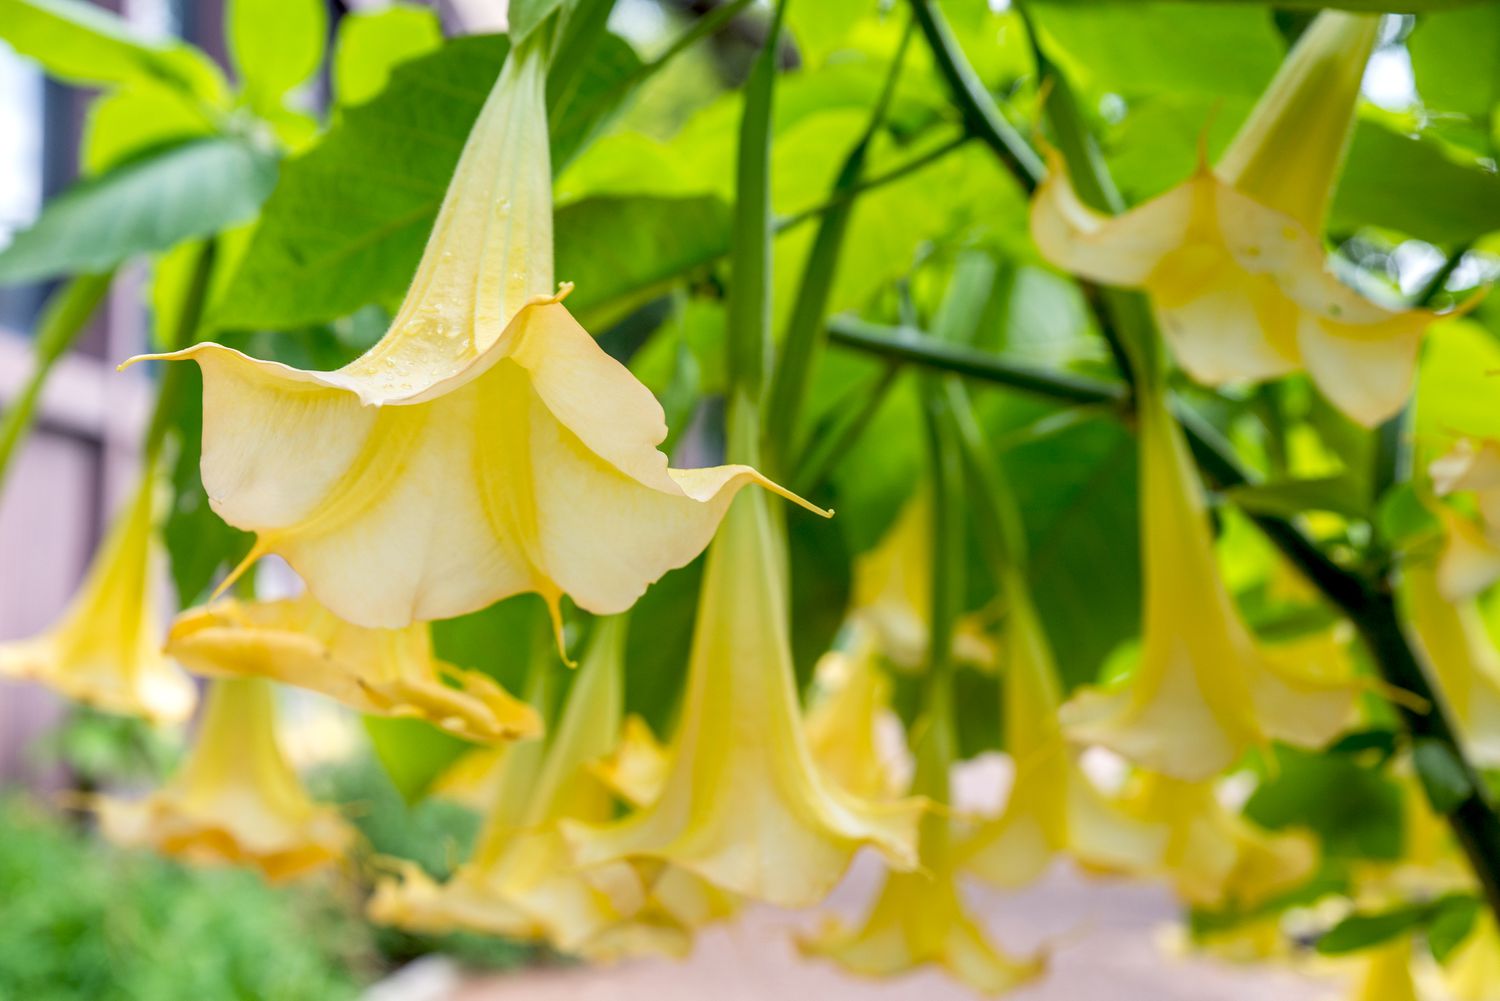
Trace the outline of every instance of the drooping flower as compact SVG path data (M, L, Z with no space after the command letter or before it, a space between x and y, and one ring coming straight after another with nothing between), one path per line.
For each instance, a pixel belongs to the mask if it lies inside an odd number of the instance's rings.
M366 714L423 719L469 741L489 743L533 737L541 733L541 721L532 706L506 692L494 679L482 672L457 668L434 657L428 624L418 622L397 630L370 629L345 622L322 607L308 594L294 599L251 603L229 600L186 611L177 617L168 635L167 651L192 671L209 676L258 676L328 695Z
M56 624L36 638L0 644L0 675L41 682L76 700L113 713L138 716L157 722L180 722L191 714L197 698L190 679L162 653L159 632L161 621L153 578L155 477L147 471L128 507L116 518L76 594Z
M890 754L880 743L880 723L891 711L891 682L875 662L876 648L869 642L858 638L849 651L832 651L821 657L814 671L815 688L822 694L810 704L804 725L811 756L827 778L846 792L865 797L886 798L899 791Z
M393 628L473 611L514 593L537 591L557 615L562 594L596 614L621 613L663 572L688 563L704 548L736 492L751 481L785 493L746 465L674 471L657 447L666 434L662 409L646 388L595 343L554 295L551 192L543 55L535 41L512 51L470 135L408 293L385 337L364 355L335 372L302 371L206 342L159 358L196 360L205 379L202 478L214 509L229 523L259 534L251 557L278 552L298 570L318 600L341 618L368 627Z
M197 737L186 761L166 786L142 800L130 801L104 797L95 802L104 834L120 845L147 847L192 863L248 865L260 870L271 881L294 878L342 858L356 836L334 808L317 804L309 796L276 742L274 694L269 683L258 679L222 679L213 683Z
M442 932L460 929L548 942L561 951L600 960L651 952L683 955L691 943L691 929L653 896L659 885L666 899L676 905L683 890L659 870L645 874L624 861L581 871L574 864L557 826L563 818L601 823L613 815L613 796L588 769L590 762L612 749L618 735L623 696L623 619L603 620L574 682L562 718L544 747L539 743L508 748L500 764L496 793L475 855L442 884L410 865L399 878L382 881L369 907L373 919L412 930Z
M1500 934L1497 930L1494 916L1487 911L1481 911L1471 932L1448 958L1444 965L1444 982L1455 1001L1493 1001L1500 996Z
M991 943L985 931L967 912L958 879L958 866L953 841L953 818L945 812L930 811L921 819L919 839L920 871L891 871L866 918L857 929L831 917L816 934L798 942L803 953L827 958L854 972L875 977L896 976L926 965L938 965L979 993L999 995L1043 974L1046 957L1015 958ZM913 793L937 802L948 802L954 738L951 721L940 712L931 715L918 747Z
M1475 441L1465 439L1429 466L1434 491L1440 498L1461 492L1471 494L1477 510L1477 519L1465 516L1447 506L1437 506L1437 512L1447 533L1438 571L1438 580L1443 594L1451 601L1460 601L1475 596L1500 577L1500 440Z
M1059 725L1060 687L1052 651L1025 584L1014 568L1004 571L1007 618L1004 640L1003 713L1007 749L1016 771L1003 813L982 825L960 845L963 867L999 886L1020 887L1040 876L1057 853L1066 853L1089 869L1137 871L1161 854L1166 833L1163 827L1130 817L1099 790L1081 768Z
M659 795L645 808L610 826L564 824L580 865L593 866L625 859L659 859L693 872L723 890L785 906L805 906L821 899L842 875L856 849L867 844L880 849L895 866L913 865L916 825L923 805L912 801L873 802L842 791L821 774L811 755L799 716L786 619L786 587L763 494L743 494L735 503L709 553L698 612L684 701Z
M1488 635L1476 600L1472 597L1453 602L1444 595L1441 585L1441 570L1430 564L1410 560L1403 570L1401 591L1405 614L1418 651L1448 709L1452 711L1469 755L1479 762L1491 765L1500 764L1500 653Z
M1241 618L1218 572L1202 490L1180 429L1159 396L1149 391L1141 397L1139 430L1144 583L1144 619L1140 656L1135 672L1121 685L1080 690L1061 710L1063 725L1072 740L1106 747L1149 769L1187 780L1209 778L1235 762L1245 750L1274 738L1305 746L1320 746L1340 731L1353 712L1356 689L1335 642L1297 643L1273 653L1260 648Z
M1326 10L1307 28L1218 164L1210 168L1203 157L1193 177L1166 193L1114 218L1100 213L1080 201L1056 152L1032 206L1031 229L1041 253L1057 266L1100 282L1146 290L1179 364L1198 381L1214 385L1233 380L1264 380L1304 368L1331 402L1355 420L1371 426L1398 411L1410 393L1420 339L1433 313L1381 306L1340 282L1327 266L1321 240L1329 199L1346 151L1364 67L1378 36L1379 17Z
M1409 936L1404 934L1361 953L1362 967L1354 979L1348 997L1350 1001L1421 1001L1411 972L1412 944Z
M902 508L895 521L875 547L855 560L853 590L853 620L873 637L881 653L895 665L913 670L922 666L928 647L929 619L928 597L931 589L931 499L926 490L920 490ZM994 663L996 651L975 615L960 617L953 638L954 655L960 660L987 667Z
M1161 855L1140 872L1168 879L1181 900L1196 906L1215 909L1231 906L1248 910L1300 884L1314 873L1317 862L1317 847L1311 835L1301 831L1266 832L1221 802L1215 781L1186 782L1156 773L1138 772L1124 796L1126 809L1141 822L1159 825L1168 832Z

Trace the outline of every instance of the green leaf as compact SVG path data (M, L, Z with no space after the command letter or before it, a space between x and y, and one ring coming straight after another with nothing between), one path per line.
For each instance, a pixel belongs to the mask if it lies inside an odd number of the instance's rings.
M1319 754L1278 745L1273 769L1247 801L1244 812L1248 818L1269 829L1278 830L1289 827L1306 827L1318 835L1328 856L1394 861L1402 855L1405 823L1401 788L1379 768L1363 764L1357 756Z
M20 233L0 255L0 283L14 283L83 272L105 271L136 255L164 250L182 241L213 233L252 217L275 183L276 161L238 138L211 138L183 143L137 158L101 176L79 183L47 204L34 225Z
M1291 10L1303 10L1314 11L1325 8L1331 8L1370 13L1418 13L1456 9L1490 3L1494 0L1277 0L1275 6ZM1253 5L1262 5L1265 0L1169 0L1174 3L1234 6L1240 4Z
M1500 176L1480 165L1472 156L1446 152L1437 141L1401 135L1372 121L1360 121L1356 127L1348 160L1332 204L1331 227L1346 231L1365 225L1390 228L1429 242L1448 245L1469 242L1500 228Z
M1421 738L1415 742L1412 754L1413 763L1433 809L1440 814L1450 813L1476 792L1463 765L1457 758L1452 747L1433 738Z
M0 37L20 54L37 60L49 74L66 82L89 85L115 85L151 80L185 91L215 105L224 105L227 91L223 76L211 59L200 51L175 40L153 41L140 36L129 22L99 6L82 0L0 0Z
M508 22L508 34L513 44L518 44L533 32L555 11L566 3L571 4L574 0L511 0L507 10Z
M1366 514L1358 481L1349 476L1337 475L1317 478L1273 481L1230 488L1221 493L1246 512L1292 518L1309 511L1327 511L1353 518L1362 517Z
M409 805L421 799L436 778L449 766L473 746L423 721L418 720L365 716L364 724L376 756L394 785Z
M468 133L508 51L503 36L461 38L393 70L390 84L373 101L346 110L342 120L308 153L285 165L243 263L209 321L214 327L283 329L330 321L372 302L394 303L407 288ZM558 276L579 282L573 308L659 281L664 257L656 242L691 244L710 220L689 205L674 220L670 205L659 216L647 205L615 216L620 232L569 229L574 218L591 227L601 222L597 205L561 209L555 220ZM552 129L554 145L568 145L591 122L565 115ZM620 59L601 59L598 72L619 72ZM606 260L628 271L619 275L600 266ZM628 272L645 270L644 277L630 279ZM597 85L584 78L580 92ZM680 234L670 231L673 225L690 227ZM617 248L631 246L630 257Z
M211 135L216 132L215 124L195 99L172 87L152 82L140 82L126 85L98 97L89 106L80 153L81 169L86 175L97 175L151 149Z
M438 48L442 43L441 25L435 12L428 8L404 3L397 3L372 12L353 11L340 20L333 58L332 74L334 94L339 104L345 106L361 104L376 96L385 86L393 69L401 64Z
M253 108L277 107L283 95L311 78L320 67L328 30L325 0L230 0L228 7L227 42L238 76Z
M1387 941L1411 930L1421 924L1428 913L1427 905L1415 904L1376 914L1354 913L1345 918L1317 940L1316 949L1321 955L1338 955L1363 950Z
M878 5L872 0L818 0L812 3L804 1L791 3L786 16L789 27L804 61L813 64L822 63L849 35L862 16L875 11Z
M1452 895L1439 900L1435 905L1426 932L1427 943L1434 959L1443 964L1455 949L1465 940L1473 929L1481 911L1482 903L1477 897L1462 895Z
M1500 99L1500 5L1488 4L1467 9L1431 14L1421 20L1407 42L1418 92L1424 105L1429 108L1458 111L1481 120L1486 119Z

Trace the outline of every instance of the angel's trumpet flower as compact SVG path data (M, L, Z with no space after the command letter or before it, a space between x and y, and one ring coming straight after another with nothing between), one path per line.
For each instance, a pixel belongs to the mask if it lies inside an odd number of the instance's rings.
M922 666L928 649L929 617L928 599L931 589L931 497L923 489L906 502L895 521L875 547L855 560L853 591L853 619L873 637L881 653L895 665L913 670ZM982 666L993 665L995 658L993 646L974 615L960 617L953 640L955 658Z
M278 745L275 730L274 694L269 683L256 679L222 679L213 683L195 743L180 771L162 789L137 802L102 797L95 803L104 833L118 844L147 847L192 863L249 865L273 881L296 877L342 858L356 835L334 808L317 804L308 795Z
M1495 919L1490 913L1481 913L1469 935L1450 955L1444 965L1444 982L1454 1001L1493 1001L1500 996L1500 935L1497 931Z
M190 716L197 698L190 679L161 652L159 632L161 621L152 579L155 479L148 470L127 509L117 517L76 594L57 623L44 634L31 639L0 644L0 675L23 678L43 683L72 698L108 712L138 716L157 722L178 722Z
M856 973L878 977L896 976L926 965L938 965L975 990L986 995L999 995L1041 975L1045 968L1045 957L1015 958L992 944L983 928L967 913L959 884L951 816L932 810L920 822L919 847L921 871L891 872L863 924L856 929L830 918L816 934L798 943L804 953L825 957ZM913 792L939 803L949 800L948 774L953 758L952 720L933 715L918 749Z
M882 718L890 714L891 682L876 663L873 644L859 639L850 651L832 651L821 657L814 672L815 686L825 694L810 706L804 727L812 757L829 780L850 794L875 798L887 797L899 791L890 755L880 745L880 726Z
M1016 773L1003 813L979 827L961 846L963 867L987 880L1006 887L1024 886L1042 874L1054 856L1063 852L1091 869L1137 871L1162 853L1165 829L1130 817L1100 791L1081 769L1059 726L1060 687L1052 651L1020 572L1008 568L1005 574L1007 620L1004 641L1004 733Z
M1376 946L1362 954L1362 967L1353 980L1347 1001L1419 1001L1419 995L1411 972L1412 944L1408 935L1399 935L1390 941Z
M1160 396L1149 392L1142 395L1139 432L1145 604L1141 651L1136 672L1120 686L1082 690L1062 707L1062 722L1072 740L1102 745L1147 768L1184 779L1206 779L1234 763L1246 749L1274 738L1301 745L1319 746L1339 732L1354 709L1355 689L1335 644L1296 644L1274 656L1260 649L1241 618L1218 572L1204 497L1181 432Z
M660 575L693 559L705 547L736 492L751 481L781 491L748 466L673 471L657 447L666 435L663 410L647 389L597 345L570 315L553 288L552 213L543 56L534 42L512 51L469 137L411 286L386 335L364 355L335 372L302 371L206 342L160 358L196 360L205 383L202 476L214 509L229 523L259 534L251 556L279 552L301 573L312 593L339 617L367 627L399 628L411 622L457 616L526 590L540 593L558 620L561 595L600 615L625 611Z
M369 908L375 920L413 930L439 932L461 929L549 942L561 951L600 959L644 952L686 953L691 931L649 905L649 883L631 866L622 862L582 872L573 865L557 824L563 818L599 822L612 817L613 797L588 769L589 763L612 749L618 734L623 695L623 620L603 620L571 690L565 711L543 752L535 745L509 748L501 763L496 797L474 857L459 868L447 882L439 885L414 866L380 884Z
M1186 782L1155 773L1137 773L1125 798L1126 808L1141 821L1162 826L1167 832L1162 854L1144 872L1168 878L1180 898L1195 906L1215 909L1229 906L1250 909L1298 885L1314 873L1317 862L1317 848L1311 836L1302 832L1265 832L1220 801L1214 781Z
M1489 765L1500 764L1500 654L1487 632L1476 599L1469 598L1454 602L1445 597L1440 584L1441 570L1412 560L1404 569L1402 593L1405 613L1415 644L1443 699L1455 718L1469 754L1477 761Z
M856 849L867 844L877 847L897 866L912 866L917 820L924 806L912 801L874 802L849 794L824 778L812 758L799 716L786 618L786 586L764 494L744 493L733 506L708 556L690 659L686 693L660 794L644 809L611 826L564 825L580 865L590 866L622 859L660 859L695 873L721 889L784 906L806 906L822 898L840 878Z
M1329 198L1346 150L1365 64L1378 36L1379 16L1325 11L1308 27L1218 164L1211 169L1203 157L1195 174L1176 188L1114 218L1085 206L1072 188L1060 156L1052 154L1049 174L1034 200L1030 227L1041 253L1057 266L1100 282L1146 290L1180 365L1199 381L1214 385L1237 379L1260 380L1305 368L1328 399L1353 419L1370 426L1397 412L1410 393L1420 338L1434 316L1432 312L1381 307L1339 281L1326 265L1321 239Z
M257 676L319 692L367 714L423 719L464 739L484 744L533 737L542 731L537 712L482 672L457 668L434 657L428 624L417 623L395 630L370 629L347 623L320 606L309 594L293 599L252 603L229 600L182 612L168 634L167 651L193 672L209 676Z
M1434 490L1440 497L1462 492L1472 494L1478 514L1478 520L1471 519L1446 506L1439 507L1437 511L1447 533L1438 571L1438 581L1445 596L1451 601L1460 601L1475 596L1500 577L1500 440L1485 440L1477 443L1467 439L1460 442L1449 452L1433 462L1429 468Z

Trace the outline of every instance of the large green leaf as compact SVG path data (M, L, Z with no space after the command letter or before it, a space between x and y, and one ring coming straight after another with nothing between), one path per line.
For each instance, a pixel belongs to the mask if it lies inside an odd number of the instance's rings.
M175 40L157 41L143 38L127 21L103 8L83 0L0 0L0 37L20 54L37 60L52 75L70 83L116 85L147 80L165 83L216 104L224 102L227 91L222 75L212 60L196 49Z
M277 107L283 95L309 79L320 68L328 29L325 0L232 0L228 5L227 40L238 76L251 105L257 109Z
M214 326L284 328L326 321L348 314L368 303L397 300L407 287L467 135L506 55L507 41L498 35L459 39L430 54L399 66L391 73L391 84L371 102L351 108L318 146L286 165L243 264L210 320ZM558 217L559 276L578 279L581 291L591 267L574 263L608 255L609 232L568 235L568 211ZM654 269L658 250L651 240L672 235L660 228L647 235L621 233L619 239L635 241L635 268ZM580 131L593 128L593 120L564 112L553 128L553 145L569 145ZM598 59L598 73L618 75L631 64L617 55ZM608 86L608 79L585 79L577 94ZM587 206L578 210L594 225L599 214ZM625 45L611 36L603 49ZM683 225L700 226L701 217L683 220ZM615 264L623 266L627 258L617 254Z
M275 183L276 160L239 139L219 137L190 141L136 158L96 178L82 182L48 203L34 225L20 233L0 255L0 284L110 269L135 255L164 250L184 240L213 233L253 217Z
M1427 107L1461 112L1484 120L1500 100L1500 4L1490 4L1462 10L1433 14L1421 20L1407 43L1419 95Z

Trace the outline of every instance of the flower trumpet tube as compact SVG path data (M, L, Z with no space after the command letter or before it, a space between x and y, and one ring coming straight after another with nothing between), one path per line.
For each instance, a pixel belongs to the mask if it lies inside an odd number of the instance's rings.
M158 630L161 620L153 584L155 477L147 471L127 509L115 520L76 594L57 623L39 637L0 644L0 675L41 682L74 699L112 713L139 716L155 722L179 722L191 715L197 698L190 679L162 652Z
M1080 767L1059 726L1060 689L1053 654L1019 570L1008 569L1005 574L1007 622L1004 644L1003 713L1007 747L1016 771L1004 812L981 825L959 846L963 867L990 882L1007 887L1020 887L1040 876L1057 853L1066 853L1087 867L1104 870L1138 871L1161 854L1166 831L1158 825L1134 819L1097 789Z
M374 920L429 933L462 930L547 941L562 951L602 959L644 952L685 953L691 939L690 931L651 904L648 881L628 863L616 863L583 873L574 866L557 825L564 818L601 823L613 815L613 797L587 767L616 744L623 705L623 619L603 619L571 690L564 713L543 751L536 745L520 745L506 751L498 779L499 787L474 857L459 868L447 882L439 884L414 867L380 884L369 908Z
M1215 385L1235 379L1263 380L1304 368L1328 399L1353 419L1370 426L1397 412L1410 393L1420 339L1433 313L1381 306L1341 283L1327 267L1321 239L1328 202L1346 150L1365 64L1378 36L1379 16L1324 11L1305 32L1215 168L1201 158L1197 173L1179 186L1115 218L1084 205L1069 183L1065 166L1056 152L1032 206L1031 229L1041 253L1055 265L1099 282L1146 290L1178 362L1198 381Z
M823 694L809 708L804 726L812 756L827 778L848 793L876 798L888 797L899 791L889 754L881 747L880 726L883 718L891 716L891 682L875 661L875 651L869 643L860 640L850 652L832 651L820 658L814 673L816 686Z
M1016 958L995 947L981 926L967 913L958 880L951 816L932 810L920 820L920 871L890 872L870 912L857 929L837 919L829 919L817 933L798 943L804 954L825 957L854 972L873 977L895 976L929 964L938 965L978 992L988 995L1002 994L1043 974L1045 957ZM952 721L933 716L918 749L913 792L940 803L948 800L948 772L953 760Z
M1438 578L1443 594L1451 601L1462 601L1478 594L1500 577L1500 441L1492 440L1477 442L1465 439L1429 466L1434 492L1441 497L1463 492L1471 495L1479 518L1471 519L1446 506L1436 509L1446 531L1446 539L1439 564Z
M423 719L463 739L486 744L538 736L542 724L536 711L482 672L457 668L434 657L428 624L418 622L396 630L369 629L344 622L306 595L294 599L254 603L223 601L179 614L168 634L167 651L193 672L209 676L257 676L319 692L367 714Z
M310 798L278 746L275 730L274 694L269 683L258 679L221 679L213 684L194 746L180 771L164 788L138 802L103 797L95 803L105 835L119 844L147 847L192 863L251 865L273 881L296 877L342 858L356 836L334 808L319 805Z
M658 796L647 807L609 826L564 824L579 863L587 867L624 859L659 859L688 870L724 890L784 906L805 906L820 900L840 878L857 848L873 844L897 867L913 866L917 820L924 808L918 801L873 802L848 793L826 780L813 760L800 720L787 629L785 584L765 496L757 492L739 497L709 552L691 651L686 694Z
M229 523L259 535L250 559L274 550L298 569L316 598L339 617L366 627L399 628L411 622L457 616L526 590L540 593L558 618L561 595L600 615L627 610L653 580L701 553L738 489L751 482L785 493L746 465L675 471L657 447L667 434L662 409L647 389L602 350L571 316L553 287L552 215L543 55L534 41L511 52L467 142L408 293L385 336L363 356L333 372L302 371L205 342L160 358L197 361L205 380L202 478L214 509Z
M1141 650L1136 671L1121 685L1080 690L1062 709L1062 723L1073 741L1105 746L1149 769L1187 780L1208 778L1234 763L1245 750L1276 738L1303 745L1320 745L1336 735L1353 714L1356 689L1326 648L1297 645L1277 658L1258 648L1218 572L1203 493L1180 430L1159 394L1147 391L1141 398L1139 435L1144 576L1144 617Z
M1413 562L1404 567L1401 591L1406 619L1418 651L1444 701L1452 711L1470 754L1476 761L1488 765L1500 764L1500 653L1488 635L1476 599L1470 598L1455 602L1445 597L1440 582L1441 570L1431 565Z

